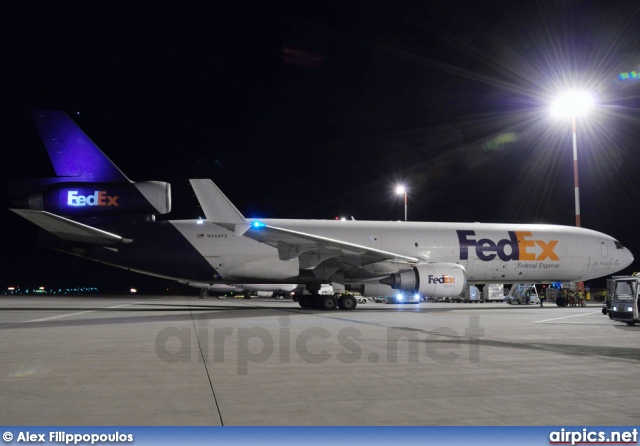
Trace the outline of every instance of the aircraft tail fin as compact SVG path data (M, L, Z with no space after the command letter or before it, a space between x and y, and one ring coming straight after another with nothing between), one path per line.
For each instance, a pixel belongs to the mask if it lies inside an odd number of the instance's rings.
M35 211L45 211L58 216L64 216L72 218L113 217L130 219L134 216L142 216L146 219L150 216L169 213L171 209L171 188L169 183L156 181L134 182L128 179L120 170L77 125L65 112L52 110L32 110L33 116L57 176L53 178L17 181L13 182L10 193L14 205L20 208ZM43 221L43 217L31 217L39 214L18 213L22 216L36 223Z
M57 177L65 177L76 182L131 182L120 170L77 125L65 112L52 110L33 110L32 114L56 173Z

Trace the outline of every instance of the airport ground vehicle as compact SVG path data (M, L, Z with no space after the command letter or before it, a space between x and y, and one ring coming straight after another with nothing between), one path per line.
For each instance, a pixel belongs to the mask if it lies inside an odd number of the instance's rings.
M607 315L611 308L611 301L614 291L615 279L622 276L614 276L610 279L607 279L607 285L606 289L605 300L602 307L602 313Z
M489 302L506 302L504 294L504 284L489 283L485 285L481 289L473 285L467 285L463 293L456 297L451 299L450 301L455 302L475 303L480 302L480 303Z
M486 284L483 289L483 302L504 302L504 284Z
M473 285L467 285L463 293L458 297L453 299L454 302L458 302L473 303L483 302L482 298L483 294L481 290L477 287Z
M540 301L535 284L519 284L512 286L510 291L506 302L509 304L539 304Z
M629 325L634 325L640 321L640 317L638 309L638 287L640 280L640 276L634 273L632 276L618 276L611 279L613 292L611 296L611 306L608 313L610 319L627 323Z

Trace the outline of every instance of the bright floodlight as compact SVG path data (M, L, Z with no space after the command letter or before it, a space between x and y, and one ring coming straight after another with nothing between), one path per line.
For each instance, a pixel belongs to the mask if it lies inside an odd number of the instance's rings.
M404 220L407 221L407 191L405 187L406 186L400 185L396 187L396 193L399 195L404 195L404 209L405 207L404 214Z
M552 106L552 114L556 116L563 116L570 117L585 114L594 104L594 99L592 95L585 92L573 91L557 99Z

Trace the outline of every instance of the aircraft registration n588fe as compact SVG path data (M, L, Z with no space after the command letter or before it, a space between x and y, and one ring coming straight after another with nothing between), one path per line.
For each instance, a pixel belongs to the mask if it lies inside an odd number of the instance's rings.
M246 219L210 179L190 179L206 219L156 221L155 216L171 211L171 184L158 181L134 182L128 179L64 112L37 110L33 115L57 175L53 178L25 181L14 187L14 212L44 229L43 244L48 247L115 266L185 283L208 285L227 284L301 284L312 294L299 300L302 307L354 309L358 303L349 291L358 291L369 296L389 296L398 292L417 293L429 297L456 297L468 283L529 283L559 281L568 282L583 281L611 274L630 265L633 260L632 254L611 236L588 229L553 225L517 224L400 222L319 220ZM323 283L348 291L338 296L317 294Z

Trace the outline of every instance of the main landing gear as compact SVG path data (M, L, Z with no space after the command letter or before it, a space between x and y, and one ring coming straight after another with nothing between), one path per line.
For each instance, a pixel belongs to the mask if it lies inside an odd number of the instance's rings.
M357 306L357 299L352 295L347 294L345 295L324 295L313 294L309 295L302 295L299 299L299 305L303 308L310 308L319 309L327 311L331 311L339 308L342 310L354 310Z

